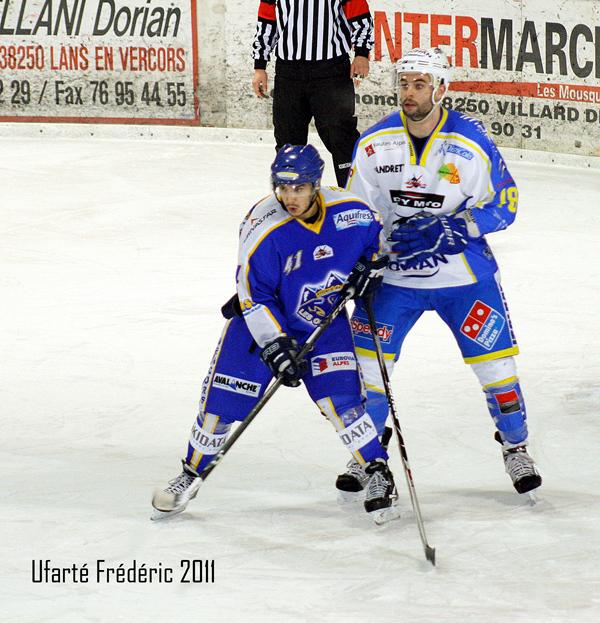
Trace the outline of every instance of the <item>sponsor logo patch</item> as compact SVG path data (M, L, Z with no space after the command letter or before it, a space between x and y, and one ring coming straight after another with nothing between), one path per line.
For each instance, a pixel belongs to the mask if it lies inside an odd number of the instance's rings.
M352 452L361 448L366 445L377 436L375 425L369 415L365 414L346 428L337 433L345 446Z
M319 260L331 257L333 257L334 253L332 248L327 245L320 245L315 248L313 252L313 256L314 260Z
M250 221L251 226L246 235L243 242L246 242L252 233L266 220L275 214L277 210L273 209L268 212L260 218L251 218Z
M459 184L461 180L460 179L459 171L454 163L444 163L438 171L439 179L441 180L443 179L447 181L451 184Z
M354 336L359 337L371 336L371 328L369 323L353 317L351 320L351 327ZM390 343L394 330L393 325L382 323L377 323L377 334L382 342L388 344Z
M419 210L428 209L438 209L442 208L444 200L444 196L439 194L414 192L399 190L390 190L390 195L392 202L402 207L414 208Z
M261 384L230 376L221 374L215 374L213 381L213 386L220 389L231 392L253 397L258 397L261 388Z
M404 164L389 164L385 165L375 166L375 172L379 174L388 173L399 173L404 169Z
M479 344L487 350L491 350L498 339L505 323L501 313L480 301L478 299L473 305L464 320L460 329L462 334Z
M473 152L470 151L459 146L453 144L449 144L445 151L448 153L455 154L467 160L472 160L474 156Z
M220 449L224 444L227 438L227 434L214 434L200 428L197 422L195 422L191 432L190 443L195 450L203 454L212 455L217 454Z
M327 373L348 370L357 370L355 355L351 352L338 352L336 353L331 353L311 358L311 367L313 376L317 376Z
M367 155L369 157L375 154L375 150L372 144L370 144L365 147L365 152Z
M338 231L357 226L369 227L373 219L373 215L370 210L353 209L338 213L333 218L335 226Z

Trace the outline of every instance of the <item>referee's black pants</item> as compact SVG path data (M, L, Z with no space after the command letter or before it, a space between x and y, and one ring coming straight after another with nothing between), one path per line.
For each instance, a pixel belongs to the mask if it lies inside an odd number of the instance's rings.
M359 136L355 114L355 98L354 85L350 75L350 61L347 55L333 59L321 61L276 61L273 100L273 114L274 132L277 151L285 144L303 145L307 143L309 125L313 116L318 134L332 156L338 185L344 187L349 173L354 146Z

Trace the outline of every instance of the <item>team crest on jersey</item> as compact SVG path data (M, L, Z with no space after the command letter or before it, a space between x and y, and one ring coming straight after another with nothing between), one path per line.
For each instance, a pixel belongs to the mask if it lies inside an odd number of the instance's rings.
M461 333L482 346L487 350L491 350L498 339L504 326L505 321L501 313L487 305L478 299L473 305L469 311L461 326Z
M454 163L444 163L438 171L439 179L441 180L443 179L447 181L451 184L459 184L461 180L458 169Z
M332 272L327 277L324 283L316 285L312 284L305 285L301 293L300 300L296 311L297 315L307 322L314 325L318 325L338 300L338 295L345 282L340 276Z
M313 260L319 260L328 258L333 257L334 253L332 248L327 245L319 245L314 249L313 254Z
M405 183L405 188L411 189L426 188L427 184L422 181L422 175L418 176L413 175L410 180Z
M356 370L356 359L354 354L350 352L338 352L336 353L329 353L324 355L311 358L311 363L312 375L317 376L327 373L348 370Z

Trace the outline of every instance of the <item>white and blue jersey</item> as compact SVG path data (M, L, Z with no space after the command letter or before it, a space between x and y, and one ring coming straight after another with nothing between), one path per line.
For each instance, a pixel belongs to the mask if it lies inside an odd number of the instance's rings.
M364 132L357 143L347 188L381 212L387 237L400 220L424 211L437 215L453 214L468 208L474 222L469 225L469 242L463 253L455 255L436 254L418 264L402 261L387 248L391 258L384 282L414 288L438 288L469 285L492 276L497 270L497 264L484 236L489 233L504 229L513 222L517 211L518 193L516 185L495 145L479 121L455 111L442 109L439 122L419 155L407 129L405 116L401 111L390 114Z
M369 261L380 254L384 243L380 218L363 200L339 188L325 188L320 191L318 199L321 205L320 216L315 223L306 223L290 216L282 207L274 195L267 197L254 206L241 226L237 283L238 295L246 324L258 345L262 348L270 341L284 334L303 337L311 332L337 301L341 289L357 260L364 255Z
M518 190L497 148L479 121L457 112L440 109L440 119L430 136L417 149L401 111L389 115L363 133L356 145L348 188L366 200L383 214L386 240L395 227L406 219L424 211L434 215L464 214L469 238L463 253L453 255L435 254L420 261L402 260L388 248L390 258L383 284L374 298L374 311L385 360L390 373L400 354L405 337L424 312L435 311L452 331L465 362L493 368L493 361L510 358L519 352L505 299L500 285L498 266L484 235L507 228L513 222L517 211ZM366 311L359 300L353 315L352 323L356 350L367 388L367 408L381 433L388 411L388 406L377 363L375 348ZM524 407L516 412L508 424L505 416L498 416L498 407L490 397L490 412L504 438L520 442L527 437ZM494 379L486 391L499 387L504 394L512 396L519 386L516 377Z

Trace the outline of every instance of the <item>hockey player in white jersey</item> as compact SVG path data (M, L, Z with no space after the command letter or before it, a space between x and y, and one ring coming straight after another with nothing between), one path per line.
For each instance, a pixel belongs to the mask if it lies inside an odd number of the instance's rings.
M377 522L397 516L392 506L395 495L393 476L387 466L387 453L380 443L374 424L365 409L364 387L357 367L349 321L346 313L337 316L316 342L306 361L298 358L300 347L351 286L358 299L373 291L381 282L388 257L380 255L384 244L380 219L363 200L342 189L319 187L324 164L314 146L285 146L279 151L271 168L273 193L256 203L240 227L236 298L224 314L228 318L203 385L199 412L191 431L181 474L154 495L153 504L158 513L155 518L181 513L196 494L202 481L198 476L211 462L225 442L233 422L243 421L264 393L273 376L281 377L284 385L296 387L304 383L313 401L334 426L341 440L367 475L368 485L363 507Z
M375 315L389 373L399 357L404 338L424 311L435 310L453 332L465 362L470 365L480 381L496 429L495 438L500 442L506 470L519 494L529 492L541 485L541 477L526 448L528 438L525 405L514 360L518 350L502 289L497 264L484 236L508 227L516 217L518 190L498 150L481 123L472 117L442 108L441 103L450 82L450 66L444 53L438 48L411 50L396 65L401 110L385 117L362 134L356 146L347 188L360 196L382 213L390 258L383 284L373 299ZM388 410L365 308L359 302L352 319L355 345L368 389L367 408L382 433ZM344 489L354 477L354 490L364 482L361 466L355 463L337 486Z

